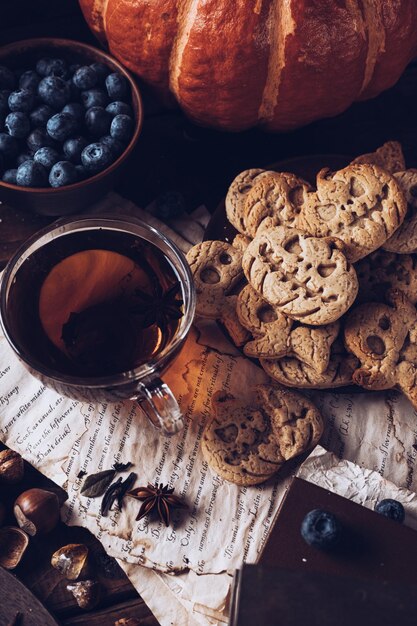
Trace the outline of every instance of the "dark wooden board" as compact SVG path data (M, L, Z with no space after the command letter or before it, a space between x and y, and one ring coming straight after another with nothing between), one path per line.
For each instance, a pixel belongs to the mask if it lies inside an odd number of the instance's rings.
M11 623L18 612L22 614L19 624L23 626L59 626L53 618L43 606L29 590L14 576L6 570L0 567L0 622L2 626Z

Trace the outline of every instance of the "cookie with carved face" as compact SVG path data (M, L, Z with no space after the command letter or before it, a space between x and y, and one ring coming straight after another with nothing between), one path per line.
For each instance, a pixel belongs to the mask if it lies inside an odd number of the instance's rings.
M191 248L187 254L187 258L193 277L197 295L196 313L200 316L219 320L223 322L236 345L241 345L247 341L249 336L246 330L241 327L236 318L235 310L237 296L230 294L243 277L242 264L242 252L237 248L227 243L219 241L205 241Z
M354 371L353 378L354 382L367 389L376 390L381 390L399 387L417 409L417 312L413 304L408 300L403 292L394 289L388 291L386 295L387 304L383 303L372 303L359 306L348 315L345 326L345 341L347 348L360 360L360 367Z
M413 253L417 252L417 169L410 169L395 174L394 176L404 193L407 203L407 211L403 223L385 243L383 247L385 250L402 254Z
M288 227L294 226L298 215L311 187L307 182L291 173L281 172L270 172L268 176L262 176L255 182L251 190L247 193L244 204L244 221L246 230L253 238L261 229L274 227L280 225Z
M405 161L400 142L394 141L390 141L385 143L374 152L361 155L355 158L350 164L366 164L377 165L392 174L405 170Z
M237 175L231 184L228 190L225 201L226 215L230 223L242 234L248 235L244 214L244 209L246 197L256 182L264 177L272 173L259 168L244 170L244 171Z
M263 482L272 476L288 460L313 447L318 441L323 431L323 419L313 403L299 394L284 390L272 385L258 385L252 391L249 402L241 400L228 393L220 391L213 395L212 404L214 415L204 431L202 439L202 450L207 463L224 479L239 485L253 485Z
M333 173L326 169L320 171L317 177L317 191L309 193L296 222L296 227L315 237L337 237L345 243L348 261L355 262L364 257L383 245L403 222L407 209L407 203L403 192L397 180L385 170L373 165L349 165L348 167Z
M309 365L305 363L295 356L290 356L277 359L260 359L260 363L265 372L274 380L279 383L288 387L311 389L328 389L340 387L351 384L353 373L358 366L358 361L354 355L348 353L344 348L340 340L336 339L331 348L329 362L325 371L320 373Z
M285 356L294 356L314 369L319 373L323 373L328 367L331 347L339 332L339 322L320 327L312 327L295 322L278 311L258 294L251 286L247 285L239 294L237 300L236 312L241 325L252 333L255 338L244 345L244 352L247 356L255 358L274 359L281 358Z
M258 293L262 297L280 312L293 319L312 325L326 325L339 319L354 302L358 289L358 284L355 271L344 255L344 245L340 240L333 238L316 238L297 230L283 227L277 227L270 230L261 231L249 245L243 256L243 270L248 281Z
M417 259L415 255L405 254L397 254L380 249L356 263L355 268L358 277L359 285L359 291L357 299L357 303L369 302L373 301L378 302L383 302L387 291L392 288L401 289L407 297L413 304L417 304Z

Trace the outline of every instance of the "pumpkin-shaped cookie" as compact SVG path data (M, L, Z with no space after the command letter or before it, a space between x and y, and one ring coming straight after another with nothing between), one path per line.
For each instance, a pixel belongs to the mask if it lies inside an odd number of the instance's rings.
M291 173L281 172L269 172L268 174L258 178L246 196L244 204L244 221L247 231L251 237L255 237L260 228L269 228L281 225L288 227L294 226L298 215L307 197L307 192L312 190L307 182Z
M354 268L347 260L343 252L344 246L340 240L333 238L314 238L298 230L278 227L267 231L262 231L249 245L243 256L243 267L247 280L262 297L287 316L311 325L324 325L338 320L352 304L358 291L358 282Z
M275 359L287 356L294 356L320 373L324 372L328 367L331 347L339 332L339 323L335 322L324 326L314 327L295 322L278 311L261 297L251 286L247 284L237 298L236 312L241 325L251 332L254 337L252 341L247 342L244 347L244 353L250 357L269 359Z
M339 339L332 344L330 357L327 369L321 373L295 357L284 357L280 359L260 359L260 363L264 370L272 379L285 386L290 387L312 389L324 389L341 387L351 384L353 373L358 366L358 361L356 357L347 353Z
M417 169L410 169L405 171L399 172L394 175L404 193L407 203L407 211L403 223L385 243L383 247L385 250L402 254L413 253L417 252Z
M407 205L404 194L399 184L393 176L378 166L370 165L349 165L348 167L333 173L326 169L320 171L317 177L317 191L309 194L297 219L296 227L317 237L335 236L342 240L346 246L346 256L351 262L355 262L369 254L384 244L387 240L403 222L407 209Z
M212 399L213 417L206 427L202 439L202 448L204 456L210 466L222 477L231 482L242 485L251 485L261 483L273 475L286 461L300 454L316 445L322 433L323 427L322 417L312 402L300 394L282 389L274 385L258 385L251 392L249 401L241 400L226 392L220 391L214 394Z
M377 390L389 389L398 386L410 400L417 409L417 312L414 306L400 290L392 289L387 292L386 297L388 304L382 303L372 303L359 306L348 315L345 326L345 341L348 348L360 361L360 367L353 373L353 381L366 389Z

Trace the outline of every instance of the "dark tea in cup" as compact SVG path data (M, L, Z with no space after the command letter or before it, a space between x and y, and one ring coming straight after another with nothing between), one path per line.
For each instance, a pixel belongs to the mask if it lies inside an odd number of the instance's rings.
M161 398L169 392L171 405L174 400L171 393L159 377L181 347L192 321L195 305L194 288L186 260L174 244L153 228L130 218L85 218L65 221L42 231L26 244L8 264L2 286L1 309L2 323L6 337L19 357L33 374L60 392L78 399L105 401L129 398L151 401L158 400L157 415L160 424Z

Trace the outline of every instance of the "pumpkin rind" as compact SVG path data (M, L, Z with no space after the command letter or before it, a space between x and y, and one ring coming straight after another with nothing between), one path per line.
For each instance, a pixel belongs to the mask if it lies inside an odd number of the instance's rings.
M320 118L335 115L346 109L354 101L373 97L396 82L404 68L417 51L417 1L410 0L134 0L80 0L80 6L88 23L101 42L106 42L112 54L161 93L166 95L170 89L185 112L198 123L230 130L240 130L260 125L270 130L288 130Z

